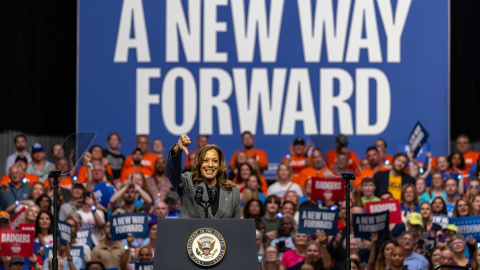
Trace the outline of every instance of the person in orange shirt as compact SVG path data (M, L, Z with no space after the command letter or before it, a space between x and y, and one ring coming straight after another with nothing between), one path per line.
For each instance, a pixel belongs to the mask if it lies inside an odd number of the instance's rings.
M71 178L65 175L65 174L69 172L69 164L68 160L64 157L57 159L55 166L55 170L58 171L62 171L62 175L59 179L59 186L64 188L67 189L71 190L73 185L73 182ZM44 188L49 188L47 187L53 186L53 178L47 178L44 182Z
M326 156L326 163L328 167L334 166L336 162L336 158L339 152L341 152L343 148L347 148L348 146L348 140L346 136L342 134L340 134L336 137L335 141L336 145L336 149L334 150L329 151ZM347 169L352 172L355 173L360 165L360 161L356 153L353 152L348 150L348 154L349 158L348 162Z
M185 160L185 169L190 169L190 161L191 157L196 155L196 153L198 150L199 149L208 144L209 144L209 139L208 135L198 135L196 141L197 149L195 150L190 151Z
M373 177L374 174L380 171L388 171L392 168L389 166L385 166L381 161L381 159L380 152L376 146L371 146L367 148L366 153L366 158L369 164L368 168L363 169L362 168L360 172L356 174L356 178L353 182L353 186L359 193L361 190L361 184L364 178L369 177Z
M83 157L84 159L84 163L85 165L80 168L77 177L76 181L78 181L83 184L87 182L87 167L88 165L91 169L92 167L92 162L94 161L101 162L104 166L106 170L106 174L107 172L111 178L113 174L113 173L112 169L108 163L108 159L103 157L103 150L101 146L99 145L93 145L90 149L90 151L85 153Z
M152 153L148 152L149 143L149 139L147 135L138 135L136 141L136 148L137 148L141 149L143 156L141 163L144 168L148 170L148 174L144 174L147 176L152 176L155 172L155 163L158 157L158 156ZM132 156L128 156L125 160L122 170L124 170L132 166Z
M382 138L380 138L375 141L375 145L377 148L379 152L380 156L380 162L384 165L391 166L393 161L393 156L386 154L387 145L386 141Z
M477 162L480 156L480 152L472 151L471 148L469 137L466 135L462 134L457 137L457 141L456 143L457 147L457 151L463 155L463 158L465 162L465 168L468 173L468 171L471 165Z
M297 179L296 178L296 183L302 187L305 187L305 184L308 179L314 177L320 177L318 178L326 177L330 177L334 175L330 173L330 172L325 166L322 155L322 150L318 148L314 148L312 151L311 155L312 161L312 165L311 167L307 167L301 170Z
M284 163L291 167L293 173L292 178L292 182L296 183L299 182L300 171L307 167L311 167L311 159L305 155L306 151L305 141L301 137L297 137L293 143L293 156L287 156L282 159L282 163Z
M121 181L123 182L126 180L128 180L131 174L137 172L141 172L143 175L152 176L147 174L149 174L149 170L142 166L141 161L142 163L143 156L142 152L140 148L136 148L132 153L131 157L132 161L132 166L127 168L123 169L121 175Z
M244 149L240 150L237 150L233 155L229 164L230 171L231 170L235 167L235 163L236 155L241 151L245 151L248 157L254 157L257 163L257 167L259 168L262 173L267 169L268 169L268 158L266 152L262 150L254 148L255 139L250 131L244 131L241 136L242 142L243 147L244 145Z
M31 185L40 182L39 177L34 174L32 174L24 173L23 179L23 183L27 183ZM22 168L23 172L25 172L27 167L27 158L22 156L18 156L16 157L14 165ZM5 174L0 180L0 184L6 184L10 183L10 178L9 174Z

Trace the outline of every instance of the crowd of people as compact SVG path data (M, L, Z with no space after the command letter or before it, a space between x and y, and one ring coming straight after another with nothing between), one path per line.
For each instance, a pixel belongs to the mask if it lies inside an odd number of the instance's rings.
M464 217L480 215L480 178L479 153L471 150L469 138L463 134L457 138L456 151L447 156L426 154L425 160L416 160L412 153L387 154L387 141L379 138L363 153L355 153L347 150L348 140L343 134L336 137L336 149L320 149L309 145L301 136L295 139L289 148L289 154L278 163L274 181L267 181L264 175L270 164L266 151L256 148L253 134L245 131L241 136L242 147L225 161L228 167L228 178L234 182L240 193L241 217L255 220L259 269L344 269L346 256L347 221L354 214L365 213L365 203L396 199L401 206L401 224L390 224L388 235L372 234L368 240L350 235L351 269L431 269L440 264L464 266L470 263L474 269L480 269L480 258L475 237L462 235L454 224L440 224L433 216ZM77 270L133 269L136 262L152 262L155 252L158 219L181 217L181 198L168 178L167 169L168 152L176 151L166 149L160 139L151 140L143 134L136 137L135 149L126 156L119 151L121 135L113 132L107 137L107 148L95 144L83 156L82 161L75 165L71 155L67 155L61 145L55 145L49 154L55 157L49 160L42 144L35 142L29 149L26 136L19 134L14 139L16 152L7 157L6 173L0 180L0 229L16 229L25 224L34 224L37 249L27 258L0 256L0 269L52 269L51 245L57 240L59 268ZM340 174L349 172L356 175L349 197L351 203L312 199L312 182L318 178L333 178ZM299 208L323 208L338 212L337 235L328 235L322 229L312 236L298 232ZM136 239L132 234L122 240L112 240L110 218L116 214L148 213L149 237ZM64 172L59 180L58 219L71 225L72 241L65 244L54 238L53 179L47 176L53 170ZM199 150L211 143L206 135L196 137L196 149L189 150L183 163L183 172L192 172ZM72 256L71 249L82 248L84 257ZM91 242L85 241L84 232L91 236ZM347 206L350 210L350 217L346 215Z

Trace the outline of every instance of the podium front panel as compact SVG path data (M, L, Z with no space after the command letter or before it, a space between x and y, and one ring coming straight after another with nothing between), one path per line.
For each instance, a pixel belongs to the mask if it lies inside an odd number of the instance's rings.
M154 270L171 270L180 269L184 270L193 269L224 269L233 270L258 269L258 261L256 243L255 224L253 219L159 219L158 221L154 263ZM196 263L190 258L187 249L189 239L193 233L202 228L210 228L216 230L222 235L225 245L225 253L222 259L214 265L210 266L203 266ZM194 243L196 249L196 243Z

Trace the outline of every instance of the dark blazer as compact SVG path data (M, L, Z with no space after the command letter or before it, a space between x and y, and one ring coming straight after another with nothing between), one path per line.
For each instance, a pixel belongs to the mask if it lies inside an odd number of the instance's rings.
M182 153L172 156L173 150L173 146L169 153L167 161L167 175L172 185L175 189L180 197L182 205L182 209L179 218L205 218L205 213L203 208L196 203L194 198L197 186L194 186L191 173L189 172L181 173L182 161ZM234 186L231 191L220 188L219 201L219 206L215 216L213 216L210 208L208 209L209 217L218 218L241 218L240 205L240 198L238 186ZM204 187L203 199L205 202L209 200L206 183L203 181L197 185Z
M385 171L381 172L377 172L373 177L375 180L376 187L375 196L379 197L381 194L388 191L389 183L389 175L390 171ZM402 173L401 172L402 186L409 183L415 184L415 181L413 177L404 173Z

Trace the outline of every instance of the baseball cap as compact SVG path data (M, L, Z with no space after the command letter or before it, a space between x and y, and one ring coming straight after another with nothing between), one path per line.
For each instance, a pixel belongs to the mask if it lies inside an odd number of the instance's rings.
M12 257L10 261L10 266L14 264L20 264L18 263L25 264L24 258L18 257Z
M293 145L305 145L305 142L303 138L299 137L298 137L294 140Z
M43 145L37 142L38 143L33 144L32 147L32 152L43 152L44 150L44 149Z
M0 211L0 219L5 219L10 220L10 214L9 216L8 212L4 211Z
M407 219L410 224L413 225L423 225L422 217L420 213L414 212L413 212L409 214Z
M443 227L442 231L448 230L452 231L456 233L458 233L458 228L457 226L453 224L451 224L447 225L444 229Z

